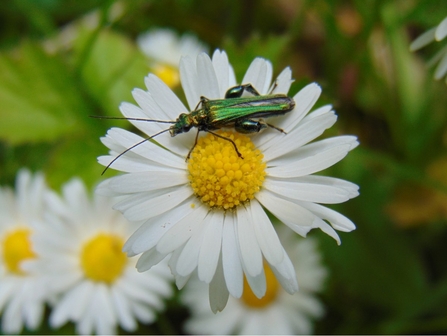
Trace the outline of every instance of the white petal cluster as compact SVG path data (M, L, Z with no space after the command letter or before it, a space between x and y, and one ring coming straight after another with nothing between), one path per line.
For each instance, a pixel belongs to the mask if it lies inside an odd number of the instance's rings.
M421 35L412 42L410 46L410 51L415 51L424 47L434 41L439 42L443 40L447 35L447 17L442 20L440 24L433 28L432 28ZM438 80L444 77L447 73L447 45L444 45L441 50L438 51L429 62L428 65L431 66L438 64L435 71L434 78Z
M31 330L38 328L42 321L47 296L46 285L40 276L26 269L27 258L20 263L20 267L24 274L16 274L9 271L6 262L5 249L3 245L8 234L17 230L25 229L34 232L36 221L42 219L44 211L44 196L48 191L42 174L32 175L28 170L21 170L17 176L15 192L8 188L0 188L0 312L2 316L1 329L4 333L11 334L19 333L25 327Z
M86 276L81 265L81 252L87 241L101 234L111 234L126 240L134 229L122 216L119 212L112 210L111 199L95 196L91 201L83 183L78 179L74 179L63 185L62 197L52 191L46 198L48 209L43 219L39 224L32 238L34 247L41 257L30 264L30 268L44 277L46 286L50 290L52 310L49 321L51 328L59 328L69 321L75 322L78 334L114 334L118 325L128 332L135 331L139 322L150 323L155 322L156 312L164 308L163 298L169 297L172 293L170 283L171 275L167 266L163 263L143 274L137 272L135 268L136 259L127 259L122 273L112 284L93 280Z
M232 334L247 335L312 334L312 319L318 318L323 315L323 306L315 295L322 287L328 271L323 267L315 239L298 240L290 234L290 230L282 228L278 230L285 249L291 257L291 260L296 271L300 289L296 294L290 295L280 288L272 301L261 307L253 307L245 303L243 299L230 298L225 310L217 314L213 314L209 308L207 293L204 290L204 284L195 277L187 284L181 297L186 306L190 308L191 316L187 321L185 327L186 331L192 334Z

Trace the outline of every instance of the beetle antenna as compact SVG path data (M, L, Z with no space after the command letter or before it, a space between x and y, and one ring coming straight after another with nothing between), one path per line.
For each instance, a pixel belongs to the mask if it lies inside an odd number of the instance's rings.
M148 137L141 141L135 144L128 148L113 159L105 168L102 172L101 175L103 175L112 164L119 158L123 155L128 152L147 141L157 136L170 130L170 128L163 130L149 137Z
M108 119L121 120L140 121L151 122L166 123L173 124L177 121L159 120L142 118L135 118L121 117L103 116L96 116L92 115L91 118L102 119Z

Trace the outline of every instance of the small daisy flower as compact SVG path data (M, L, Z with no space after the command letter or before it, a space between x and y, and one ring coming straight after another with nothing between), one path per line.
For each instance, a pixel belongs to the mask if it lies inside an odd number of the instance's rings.
M34 222L42 219L44 208L44 195L47 191L43 175L38 173L33 176L28 170L21 170L17 176L15 194L10 188L0 188L0 311L2 315L1 329L5 333L19 333L24 326L30 330L37 329L42 320L45 304L45 284L39 276L28 270L26 266L29 261L40 257L35 251L30 239L34 232Z
M256 296L262 298L267 290L263 264L265 260L287 293L294 293L298 288L293 265L284 250L266 211L267 210L297 233L304 236L313 228L319 228L341 243L335 230L350 231L356 228L350 219L318 203L332 204L344 202L358 195L358 186L346 181L330 177L313 175L339 161L359 144L355 136L342 136L311 142L336 122L336 116L331 106L324 106L309 113L321 93L319 85L309 84L294 96L295 108L284 116L267 119L269 123L284 130L286 135L271 127L250 137L227 129L216 136L208 134L199 138L189 160L185 163L185 158L195 141L195 131L172 137L165 133L156 138L162 148L124 129L112 128L101 141L111 150L109 156L100 157L99 162L106 166L121 153L134 146L110 166L127 174L108 179L99 185L97 192L107 195L120 195L124 198L114 206L131 221L145 221L125 244L124 250L131 256L143 253L136 266L142 271L147 270L172 252L169 264L180 289L196 269L200 280L209 284L211 309L215 312L224 308L230 294L238 299L242 295L244 275ZM237 84L225 52L216 51L212 59L203 52L195 58L185 57L179 62L182 84L189 106L188 110L172 91L156 75L150 74L145 80L148 91L134 89L133 94L140 107L125 103L120 106L124 117L174 120L182 113L194 110L202 95L210 99L224 98L228 88ZM272 87L272 64L265 59L256 58L249 67L241 83L251 83L262 96L268 93L287 93L292 82L290 68L283 69ZM132 120L147 135L152 135L164 128L162 124ZM233 143L221 137L231 138L243 158L237 156Z
M172 291L169 281L170 276L169 268L165 265L160 265L145 273L138 273L135 268L136 259L129 259L122 251L122 246L132 230L130 225L119 212L111 210L111 200L97 195L91 201L81 180L75 179L63 186L62 197L54 193L49 194L47 199L49 210L45 215L45 221L36 230L33 241L36 250L43 257L31 266L44 274L48 288L51 288L54 299L52 303L53 309L49 321L51 327L57 328L69 321L76 323L77 332L81 334L113 334L117 325L129 332L137 330L137 322L150 323L154 321L156 312L163 308L163 298L169 297Z
M175 32L169 29L154 29L142 34L138 37L137 42L141 50L150 60L151 71L164 81L169 87L173 88L177 86L180 82L178 67L179 62L182 55L189 55L195 57L201 52L206 51L208 48L193 35L185 34L179 38Z
M226 308L222 313L214 314L210 311L207 294L204 290L205 284L195 277L187 285L181 298L183 303L189 307L192 315L185 325L186 331L192 334L250 334L254 335L265 334L312 334L312 319L321 317L323 313L323 307L314 294L321 290L327 272L321 262L321 258L314 239L310 238L298 241L288 231L283 228L279 232L284 247L290 256L296 271L300 289L296 294L290 295L282 289L271 269L264 263L264 269L266 276L267 289L266 294L262 299L258 299L244 281L244 291L240 299L230 298Z
M414 40L410 46L410 51L415 51L424 47L434 41L439 42L443 40L447 35L447 17L443 19L439 25L427 31ZM447 44L429 61L428 65L431 66L438 65L435 71L434 78L438 80L444 77L447 73Z

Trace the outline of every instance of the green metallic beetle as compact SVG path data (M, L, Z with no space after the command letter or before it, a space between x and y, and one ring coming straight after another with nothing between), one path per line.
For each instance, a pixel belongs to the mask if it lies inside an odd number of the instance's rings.
M233 87L227 91L224 99L209 99L203 96L194 110L189 113L181 113L176 120L172 121L137 118L118 118L112 117L107 119L123 119L137 121L167 123L173 124L172 126L149 137L130 147L121 153L108 164L103 173L120 157L137 146L159 135L168 131L173 138L179 134L188 132L193 128L197 128L197 132L194 144L188 153L186 160L189 160L190 155L197 143L198 136L201 131L208 132L232 143L238 156L243 158L233 140L218 134L212 131L224 128L234 128L237 132L246 134L253 133L257 133L268 127L273 128L283 133L286 133L281 129L266 122L261 118L266 118L283 115L293 110L295 106L295 101L291 98L284 94L276 94L260 95L256 89L250 83ZM254 96L246 97L241 97L246 90ZM252 118L260 118L256 120Z

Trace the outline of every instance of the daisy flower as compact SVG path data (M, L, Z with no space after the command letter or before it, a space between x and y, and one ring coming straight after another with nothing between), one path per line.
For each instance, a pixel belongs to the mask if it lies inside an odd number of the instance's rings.
M443 40L447 35L447 17L442 20L440 24L433 28L432 28L421 35L412 42L410 46L410 51L415 51L424 47L434 41L439 42ZM429 61L428 65L431 66L438 65L435 71L434 78L438 80L445 76L447 73L447 44Z
M293 265L283 248L266 211L268 211L298 234L305 236L312 228L319 228L340 242L335 230L350 231L356 228L350 219L318 203L340 203L358 195L358 186L340 179L312 174L337 163L358 144L355 136L340 136L309 143L336 122L336 116L331 106L324 106L309 113L321 93L319 85L309 84L294 96L295 108L284 116L267 119L269 123L284 130L286 135L270 127L261 134L255 134L250 137L227 129L216 136L209 133L199 138L189 160L184 160L195 141L195 131L172 137L165 133L156 138L161 147L124 129L112 128L102 140L110 150L110 155L99 158L99 162L106 166L122 152L133 146L110 166L127 174L107 179L98 186L98 192L107 195L119 195L123 197L115 206L129 221L145 221L125 244L124 249L130 256L142 254L136 266L143 272L170 253L170 269L176 277L177 286L181 288L196 268L200 280L209 284L211 309L215 312L224 308L230 294L238 299L242 295L244 275L256 296L262 298L267 290L263 264L265 260L287 293L294 293L298 288ZM148 91L134 89L133 94L140 107L125 102L120 106L124 117L174 120L182 113L194 110L202 95L210 99L223 98L227 89L237 84L226 53L217 50L211 58L203 52L195 58L185 57L179 62L182 84L189 106L188 110L172 91L155 75L149 74L145 81ZM283 69L272 86L272 64L265 59L256 58L249 67L241 83L251 83L262 96L268 93L287 93L292 82L290 68ZM160 123L131 121L146 134L152 135L164 128ZM243 158L237 156L234 143Z
M267 288L266 295L261 299L257 298L245 283L243 293L240 299L230 298L226 308L222 313L214 314L209 309L208 298L204 289L206 285L195 277L187 284L181 297L183 303L189 307L192 315L186 322L185 329L190 334L250 334L254 335L265 334L312 334L312 319L321 317L323 313L323 306L314 295L321 290L327 272L321 262L321 258L315 240L311 238L298 240L290 234L289 229L281 228L279 232L283 246L290 256L296 271L300 289L296 294L290 295L282 289L270 268L264 263L264 269L266 276Z
M134 258L130 259L122 252L122 247L132 228L119 212L111 210L111 200L97 195L90 201L85 187L80 180L74 179L63 186L62 197L54 193L49 194L46 199L49 209L45 216L45 221L38 226L32 242L42 258L29 266L43 274L54 298L52 304L53 308L49 321L51 328L59 328L68 321L76 322L76 331L81 334L113 334L117 325L129 332L137 330L137 322L150 323L154 321L156 312L163 308L163 299L171 295L172 291L169 280L171 276L168 267L162 264L143 274L136 271Z
M34 234L34 221L42 219L44 208L43 198L47 190L43 175L38 173L33 176L28 170L21 170L17 176L15 193L9 188L0 188L0 311L2 318L1 328L4 333L19 333L24 326L31 331L38 328L42 320L45 304L45 284L39 276L29 271L26 267L27 262L40 257L36 253L29 237Z
M178 37L176 33L169 29L154 29L140 35L137 39L137 43L142 51L150 60L151 71L164 81L169 87L174 88L180 83L178 68L179 61L182 55L189 55L196 57L200 52L207 51L208 48L193 35L188 34Z

